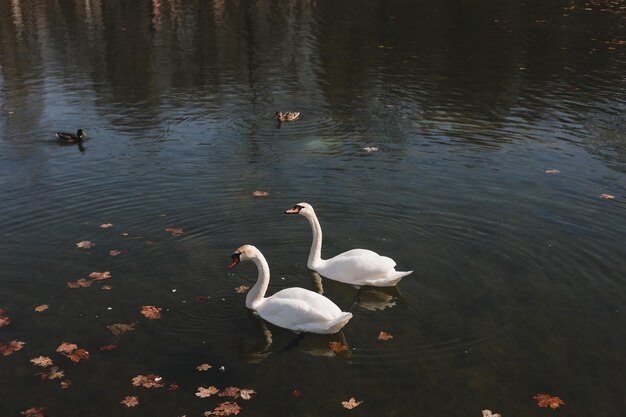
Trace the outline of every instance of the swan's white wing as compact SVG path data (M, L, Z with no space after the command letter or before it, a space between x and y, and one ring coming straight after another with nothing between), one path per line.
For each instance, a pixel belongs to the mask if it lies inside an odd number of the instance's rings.
M323 275L336 280L359 285L363 285L366 280L377 278L382 278L393 272L396 264L394 260L388 257L382 256L370 251L356 249L327 260L319 271ZM345 255L350 252L354 254L351 256Z
M345 257L364 256L369 256L376 257L380 256L380 255L373 251L365 249L353 249L348 251L347 251L337 255L333 258L332 259Z

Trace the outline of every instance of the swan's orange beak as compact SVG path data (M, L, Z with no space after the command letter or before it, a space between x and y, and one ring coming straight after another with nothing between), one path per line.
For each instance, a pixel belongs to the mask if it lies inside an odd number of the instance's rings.
M285 211L285 214L295 214L299 213L302 208L301 206L295 205L294 207Z
M234 253L231 257L232 259L228 266L227 265L227 269L231 269L240 262L240 254L238 253Z

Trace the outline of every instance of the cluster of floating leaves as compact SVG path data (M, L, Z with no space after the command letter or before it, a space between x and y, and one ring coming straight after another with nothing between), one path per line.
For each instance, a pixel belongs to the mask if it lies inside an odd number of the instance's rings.
M6 325L10 324L10 319L6 310L0 308L0 327L6 326Z
M64 355L74 362L78 363L82 360L86 360L89 359L89 352L84 349L80 349L76 344L64 342L55 350Z
M86 278L79 278L78 280L74 281L67 282L67 288L86 288L91 286L94 282L112 278L110 272L105 271L103 272L93 272Z
M4 356L8 356L22 349L25 344L24 342L16 340L13 340L8 343L0 343L0 354Z

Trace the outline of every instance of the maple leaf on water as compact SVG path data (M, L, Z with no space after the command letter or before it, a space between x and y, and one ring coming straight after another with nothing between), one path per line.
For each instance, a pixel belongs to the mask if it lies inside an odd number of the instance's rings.
M93 279L94 281L103 280L111 278L111 274L109 271L106 271L102 272L94 272L90 273L89 278Z
M297 398L298 398L302 395L301 390L297 389L293 389L291 393L292 397Z
M47 367L53 365L53 361L49 357L45 356L40 356L30 360L30 362L37 366L43 367Z
M381 331L378 336L378 340L385 341L392 339L393 339L393 336L391 334Z
M208 388L200 387L199 386L195 395L200 398L207 398L213 395L218 393L220 391L214 386L209 386Z
M377 152L379 150L378 147L368 146L361 149L367 152Z
M610 194L602 194L601 193L600 198L605 199L611 200L615 199L615 196Z
M135 330L135 327L138 322L137 322L127 324L121 323L117 323L107 326L107 327L114 335L118 335L131 331Z
M26 417L45 417L45 413L46 407L39 407L41 408L35 407L33 407L26 410L20 412L20 414Z
M348 347L340 342L332 341L334 342L330 342L328 346L332 351L336 353L340 353L348 350Z
M109 253L110 256L117 256L121 254L127 253L127 250L117 250L113 249L115 250L110 250Z
M251 389L241 389L239 393L240 398L244 399L242 400L247 400L251 399L252 394L254 394L257 392Z
M162 308L154 306L147 306L143 305L140 311L142 315L149 319L159 319L161 316L161 312Z
M67 282L67 287L70 288L83 288L90 287L93 281L84 278L80 278L76 281L72 282Z
M55 366L51 367L49 372L44 372L36 374L40 377L42 381L46 380L50 380L59 379L64 377L64 371Z
M10 319L7 314L7 310L3 309L0 308L0 327L6 326L6 325L10 324Z
M235 398L239 395L240 389L236 387L227 387L220 391L218 395L221 397L226 396L230 396Z
M37 312L42 312L48 309L50 305L44 304L41 305L34 308L36 309L33 309Z
M75 344L64 342L55 350L58 352L67 355L71 354L74 350L78 349L78 346Z
M77 248L88 249L96 245L93 242L89 241L80 241L82 242L78 242L76 245Z
M178 236L183 234L186 232L181 228L175 228L169 227L164 229L167 233L169 233L173 236Z
M241 407L235 402L223 402L218 405L213 411L206 411L203 416L209 416L213 415L218 416L223 416L236 415L241 411Z
M4 356L8 356L17 351L21 350L25 344L26 343L16 340L14 340L6 344L0 343L0 354Z
M66 379L60 382L61 389L68 389L70 388L72 384L70 380L68 379Z
M235 288L235 291L240 294L244 293L249 290L250 287L245 285L240 285L240 286Z
M180 390L180 385L176 383L172 383L168 386L168 390L171 391L175 391Z
M493 414L491 410L482 410L483 417L501 417L501 415L499 414Z
M117 349L117 345L113 344L108 344L110 345L107 345L100 347L100 351L111 351L115 349Z
M109 285L102 285L101 288L103 290L110 290L113 288Z
M257 197L264 197L269 196L269 192L265 191L254 191L252 194L252 196Z
M89 352L83 349L76 349L76 350L71 353L71 354L67 355L68 358L74 362L78 363L82 360L85 360L89 358Z
M139 405L139 398L136 396L126 396L120 403L125 406L128 407L134 407L138 405Z
M342 406L347 409L352 409L360 405L363 401L358 401L354 398L353 397L346 401L342 401Z
M139 375L131 379L134 386L142 386L146 388L159 388L164 386L164 384L161 377L155 374L150 374L146 375Z
M196 369L199 371L207 371L208 369L212 368L212 366L206 363L204 363L202 364L197 366Z
M557 174L561 172L557 169L549 169L544 172L547 174ZM485 410L488 411L490 410Z
M555 409L562 405L566 405L560 398L555 396L551 396L547 394L538 394L534 396L533 395L533 399L537 400L538 406L543 408L548 407Z
M99 227L103 229L107 229L113 227L113 224L109 223L104 223L103 225L102 223Z

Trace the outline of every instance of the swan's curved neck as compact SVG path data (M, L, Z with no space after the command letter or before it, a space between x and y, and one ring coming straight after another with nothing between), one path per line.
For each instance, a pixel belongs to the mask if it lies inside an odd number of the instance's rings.
M255 309L255 306L261 301L262 301L269 285L270 275L269 266L262 253L258 252L251 260L256 264L258 271L258 276L256 284L253 287L248 293L246 297L246 308Z
M313 236L310 252L307 264L307 268L313 269L317 266L323 261L321 258L322 234L321 226L314 212L312 214L305 216L311 225Z

